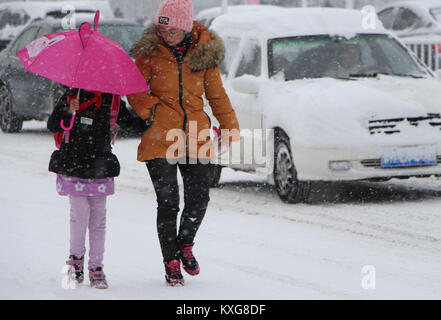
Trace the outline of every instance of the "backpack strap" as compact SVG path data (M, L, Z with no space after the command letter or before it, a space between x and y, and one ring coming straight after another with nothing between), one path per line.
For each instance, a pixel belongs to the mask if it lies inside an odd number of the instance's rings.
M117 123L118 116L120 108L120 96L114 94L113 96L110 114L110 128L112 140L112 145L116 144L115 143L116 137L118 133L119 127Z

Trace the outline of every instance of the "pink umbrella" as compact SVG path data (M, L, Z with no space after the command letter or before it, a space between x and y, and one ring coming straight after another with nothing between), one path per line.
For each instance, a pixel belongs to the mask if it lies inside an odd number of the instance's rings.
M139 69L120 45L97 32L97 28L99 17L99 11L95 14L94 31L88 23L83 23L78 30L74 30L46 35L30 43L23 49L16 54L20 59L26 70L58 82L70 88L79 88L106 93L111 93L123 96L139 92L150 91Z

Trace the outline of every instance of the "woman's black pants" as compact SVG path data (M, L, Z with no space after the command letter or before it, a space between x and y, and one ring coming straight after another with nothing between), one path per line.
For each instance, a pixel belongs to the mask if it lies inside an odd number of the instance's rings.
M208 184L209 164L202 164L193 159L192 163L188 158L186 163L181 163L171 164L165 159L157 159L145 161L154 187L157 198L157 230L164 262L168 262L177 258L177 251L180 245L193 243L196 234L205 214L209 200L209 186ZM179 190L177 176L177 170L178 166L183 180L184 190L184 208L180 220L179 230L177 230L177 218L180 210L179 205Z

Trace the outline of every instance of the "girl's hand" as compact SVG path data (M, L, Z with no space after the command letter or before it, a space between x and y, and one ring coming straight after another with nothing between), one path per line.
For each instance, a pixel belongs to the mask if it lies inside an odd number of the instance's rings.
M77 98L75 99L73 99L70 103L69 114L73 114L74 112L78 111L80 106L79 101L79 99Z

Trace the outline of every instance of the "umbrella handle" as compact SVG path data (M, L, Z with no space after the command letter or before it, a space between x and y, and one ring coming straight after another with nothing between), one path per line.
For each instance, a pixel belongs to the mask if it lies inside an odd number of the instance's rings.
M70 131L73 127L74 120L76 115L76 113L75 111L72 115L71 122L70 120L70 125L68 127L64 126L64 120L61 120L60 123L61 128L66 131Z
M70 125L68 127L64 126L64 120L61 120L60 123L61 128L66 131L70 131L73 127L74 120L76 115L76 112L73 112L72 117L70 123ZM77 99L79 99L80 95L81 88L80 90L79 88L77 95Z

